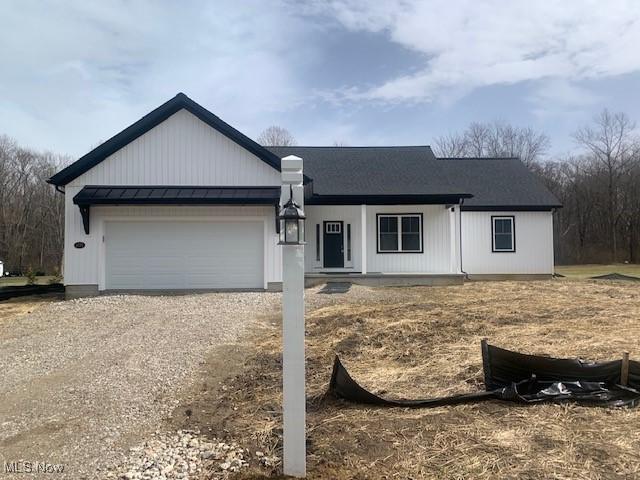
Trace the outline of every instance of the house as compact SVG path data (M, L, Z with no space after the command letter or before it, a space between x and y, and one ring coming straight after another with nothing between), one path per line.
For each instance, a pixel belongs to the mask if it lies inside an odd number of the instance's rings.
M106 291L139 290L278 289L281 285L281 248L278 244L276 218L280 193L280 158L294 153L304 160L306 227L305 259L307 284L334 278L373 284L426 284L461 283L466 275L477 278L549 276L554 272L552 212L560 203L518 159L437 159L428 146L388 147L263 147L181 93L47 180L66 196L64 275L68 296L84 296Z

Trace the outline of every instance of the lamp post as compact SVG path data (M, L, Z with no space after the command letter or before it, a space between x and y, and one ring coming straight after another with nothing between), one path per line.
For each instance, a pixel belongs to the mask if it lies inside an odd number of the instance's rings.
M301 158L289 155L281 160L281 172L282 183L280 209L278 220L280 228L280 239L279 243L282 247L283 269L283 287L282 304L283 326L283 474L298 477L306 477L306 437L305 426L306 404L305 388L304 315L304 221L303 162Z
M280 228L279 245L304 245L304 222L306 217L302 209L293 199L293 185L289 185L290 189L289 198L280 211L278 217L280 224Z

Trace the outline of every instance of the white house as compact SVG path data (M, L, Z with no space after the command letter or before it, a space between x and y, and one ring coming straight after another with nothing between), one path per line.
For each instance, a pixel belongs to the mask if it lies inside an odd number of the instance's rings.
M437 159L428 146L394 147L262 147L181 93L49 179L66 198L64 278L69 297L91 295L104 291L137 290L279 289L281 279L281 251L278 245L276 217L280 193L280 158L294 153L304 160L306 221L306 271L308 284L334 278L369 284L426 284L461 283L467 274L472 278L504 276L550 276L554 269L552 212L560 203L518 159Z

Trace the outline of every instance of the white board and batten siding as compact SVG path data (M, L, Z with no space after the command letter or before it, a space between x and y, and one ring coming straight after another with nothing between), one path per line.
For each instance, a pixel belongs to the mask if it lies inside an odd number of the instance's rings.
M451 247L450 210L443 205L396 205L392 206L367 206L367 267L369 272L410 273L449 273L451 268ZM394 214L417 213L422 213L423 253L377 253L377 215L382 213Z
M366 205L366 251L367 273L435 273L439 274L451 272L451 240L450 211L442 205L396 205L388 206ZM361 205L311 205L306 208L307 219L306 229L305 268L309 273L326 271L337 272L362 272L362 250L361 246L362 236ZM377 214L393 214L422 213L423 253L377 253ZM344 261L344 268L323 268L324 255L322 242L325 222L343 221ZM348 257L347 229L349 224L351 228L351 261ZM319 238L316 238L316 225L318 225ZM317 239L321 248L317 249Z
M167 119L71 182L68 186L103 185L171 185L200 186L280 186L280 173L247 150L185 110L180 110Z
M553 237L553 212L525 212L521 211L485 212L478 212L462 211L462 263L464 271L471 275L530 274L552 274L554 270ZM515 225L515 252L492 252L492 216L513 216Z
M275 230L275 209L270 206L97 206L91 207L90 234L85 234L79 209L73 202L73 197L86 185L112 185L257 186L280 186L280 173L245 149L185 110L181 110L164 121L71 182L65 187L65 248L64 275L66 285L98 285L101 291L114 281L114 272L108 270L105 260L107 255L126 255L127 252L107 250L104 244L110 235L125 235L126 223L134 220L143 231L146 225L151 231L160 221L173 230L179 223L186 226L182 235L171 235L165 242L189 244L205 258L204 238L220 245L225 254L238 256L245 255L262 263L256 270L264 278L259 287L266 288L267 283L281 281L281 253ZM229 227L237 233L251 235L253 239L244 239L236 245L227 245L228 239L211 229L214 222L221 228ZM248 274L245 278L238 278L238 286L256 284L255 278ZM196 284L198 280L176 277L174 284ZM175 263L196 261L183 255L178 259L174 259ZM131 275L133 283L137 266L133 265L126 275ZM85 247L81 249L74 248L75 242L84 242ZM258 241L263 245L260 252L254 252ZM207 283L212 289L217 287L217 280ZM228 222L247 223L241 226L234 227ZM233 274L242 276L240 265ZM131 244L132 251L139 247L134 240ZM199 239L189 239L190 233ZM162 247L158 246L158 254L162 254ZM150 235L142 233L143 240ZM178 267L176 275L181 275Z

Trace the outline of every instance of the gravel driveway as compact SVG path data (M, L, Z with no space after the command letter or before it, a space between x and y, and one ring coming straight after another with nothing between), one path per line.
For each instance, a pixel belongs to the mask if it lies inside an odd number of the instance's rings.
M157 429L157 425L178 405L181 392L189 386L208 353L220 345L239 341L245 332L255 325L260 315L273 313L279 309L280 295L273 293L218 293L181 296L109 296L47 304L29 314L0 321L0 369L2 381L0 396L0 462L30 461L64 465L64 475L47 475L56 478L104 478L104 468L121 460L126 449Z

